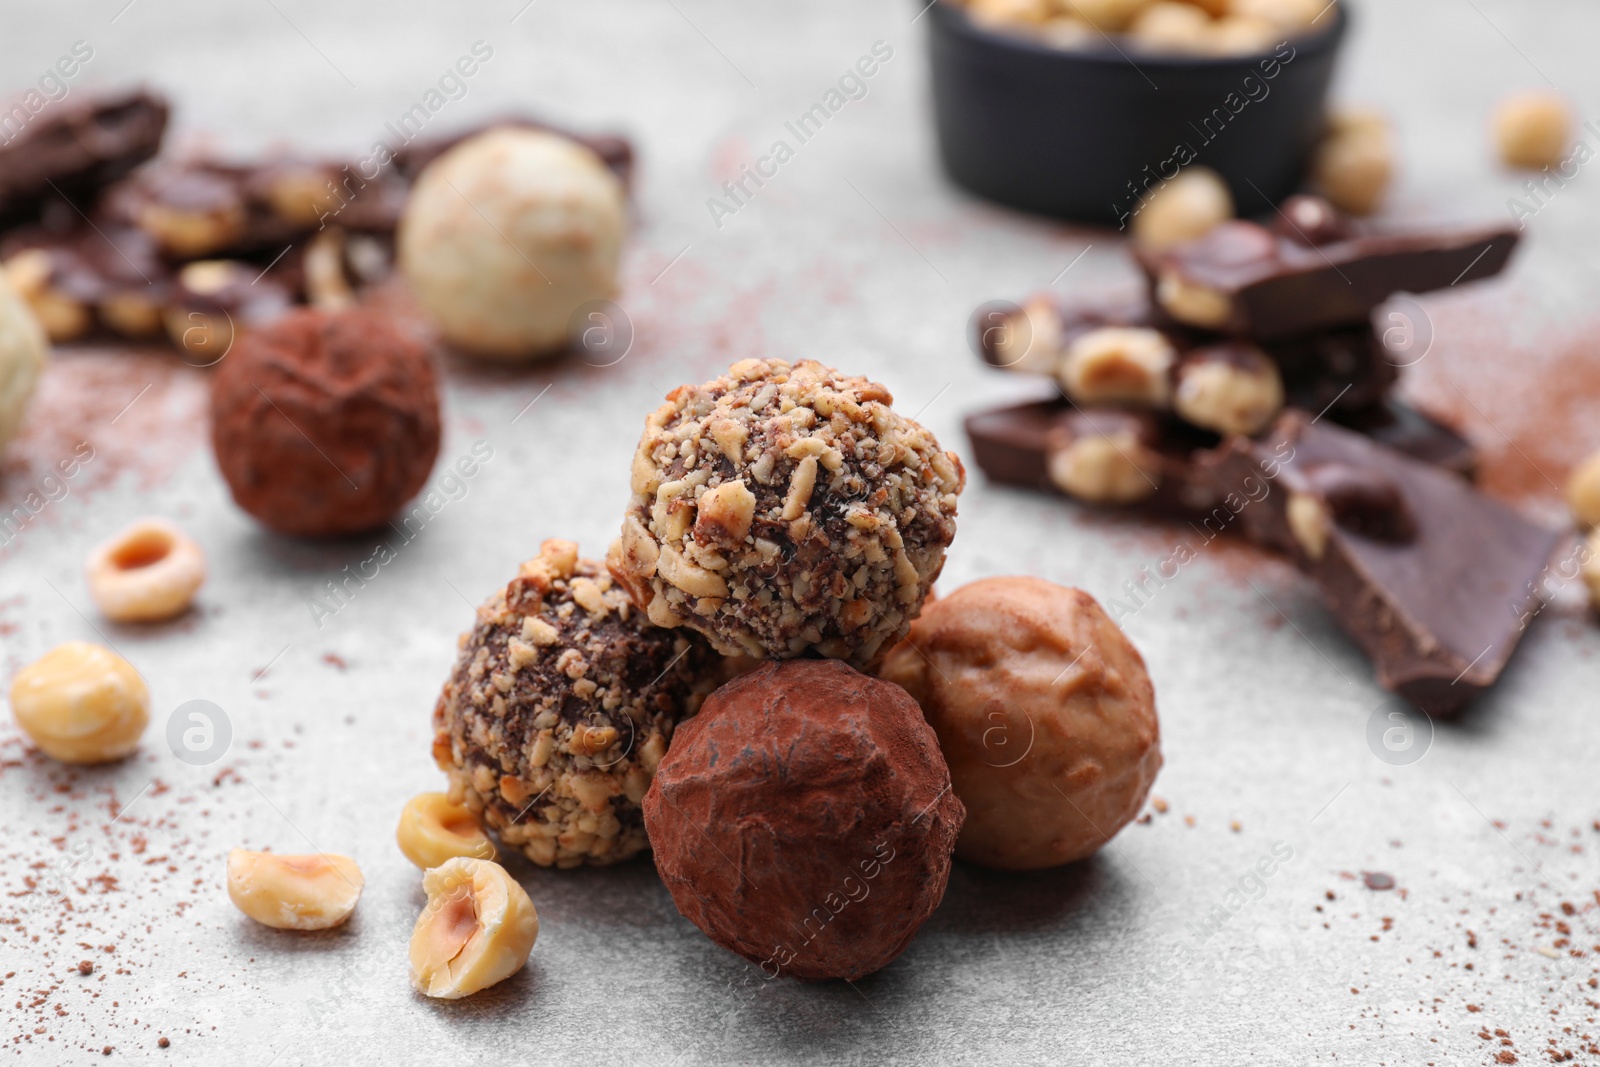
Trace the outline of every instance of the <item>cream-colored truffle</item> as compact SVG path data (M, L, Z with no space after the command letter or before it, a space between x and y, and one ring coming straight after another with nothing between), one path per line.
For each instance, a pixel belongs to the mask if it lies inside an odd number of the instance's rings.
M619 181L592 151L563 136L521 128L498 128L479 135L451 149L425 169L412 192L398 232L398 258L410 287L447 342L477 356L509 360L538 359L567 347L571 316L583 304L615 295L618 262L626 228L624 191Z
M49 348L44 332L23 301L0 274L0 450L15 437L46 361Z

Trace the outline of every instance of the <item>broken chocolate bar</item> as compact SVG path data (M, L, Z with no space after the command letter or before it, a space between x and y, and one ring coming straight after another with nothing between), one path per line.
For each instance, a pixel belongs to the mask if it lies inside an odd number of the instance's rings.
M1242 530L1254 541L1287 554L1315 579L1340 626L1373 659L1379 682L1432 715L1451 715L1496 681L1519 643L1541 573L1562 538L1558 532L1538 526L1448 472L1301 412L1289 412L1261 439L1234 438L1199 462L1213 472L1218 492L1234 491L1248 479L1268 479L1275 491L1240 515Z
M1288 236L1249 221L1230 221L1190 243L1166 251L1137 253L1161 313L1181 325L1249 337L1260 343L1367 324L1373 311L1396 292L1421 293L1494 276L1505 267L1518 240L1518 230L1506 224L1447 231L1383 231L1318 233L1328 241L1313 245L1296 233Z
M0 184L0 217L11 219L33 212L43 200L84 196L120 178L158 152L169 115L166 99L141 89L61 99L33 111L17 100L0 105Z

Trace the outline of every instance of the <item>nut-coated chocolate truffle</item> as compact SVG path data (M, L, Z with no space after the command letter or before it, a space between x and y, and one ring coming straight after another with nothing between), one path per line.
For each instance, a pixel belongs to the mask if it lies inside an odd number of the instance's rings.
M954 536L958 495L964 486L963 466L922 425L893 411L891 394L881 385L815 363L751 359L735 363L724 376L701 385L677 387L648 419L633 461L630 501L620 538L607 558L613 572L657 625L698 628L725 654L785 660L814 652L864 667L875 663L916 617Z
M884 967L899 955L942 899L964 813L931 729L905 691L830 659L766 663L712 693L697 716L682 724L645 798L645 820L660 872L679 910L714 941L756 963L769 976L854 979Z
M547 131L502 126L466 140L428 165L413 188L397 234L398 256L407 283L446 341L476 356L508 360L536 359L567 347L571 317L584 303L613 297L626 220L623 185L594 152L570 139Z
M0 274L0 451L16 435L40 375L45 365L49 348L44 332L23 300L12 288L4 276Z
M440 441L439 401L434 370L424 345L379 314L362 310L300 310L264 328L243 333L219 366L212 388L213 443L218 464L238 505L274 531L291 535L330 536L370 530L383 524L422 488L434 464Z
M579 559L574 543L550 539L511 582L478 608L475 627L462 638L457 662L434 710L434 759L450 776L450 798L479 813L506 845L520 849L536 864L563 867L620 862L647 847L640 804L680 718L692 714L723 676L721 660L697 634L652 627L597 563Z
M1084 858L1100 848L1139 812L1162 762L1153 687L1139 652L1090 595L1029 576L976 581L929 605L908 636L886 659L880 675L902 686L917 700L935 732L968 815L955 851L959 858L991 867L1018 870L1045 868Z

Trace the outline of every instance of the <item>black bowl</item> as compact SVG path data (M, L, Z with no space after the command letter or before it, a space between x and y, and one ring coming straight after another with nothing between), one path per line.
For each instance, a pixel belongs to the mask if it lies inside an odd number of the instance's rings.
M1325 100L1336 56L1349 24L1344 1L1333 8L1330 26L1254 56L1204 57L1143 54L1109 44L1095 51L1071 51L978 27L954 3L936 0L928 12L931 76L940 153L945 169L956 183L985 198L1030 212L1080 221L1126 226L1140 197L1192 162L1213 168L1228 182L1241 215L1258 214L1298 190L1324 122Z

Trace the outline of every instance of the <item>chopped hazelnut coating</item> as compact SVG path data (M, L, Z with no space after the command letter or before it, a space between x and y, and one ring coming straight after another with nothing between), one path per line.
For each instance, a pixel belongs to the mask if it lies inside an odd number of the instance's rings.
M465 806L451 801L447 794L433 792L416 795L404 807L397 831L397 842L404 855L424 871L439 866L451 859L459 857L494 859L496 854L493 844L483 830L476 815Z
M815 652L860 666L872 664L917 615L954 536L957 499L966 479L960 461L919 424L894 412L885 387L811 362L749 359L734 364L725 375L702 385L678 387L648 419L633 462L632 495L621 536L608 557L609 568L656 625L698 629L724 654L779 659Z
M429 899L415 925L409 947L410 977L412 986L429 997L459 999L489 987L515 974L525 964L539 933L538 915L526 891L500 865L482 859L456 858L424 874L423 887Z
M364 886L364 877L354 861L345 856L324 854L288 855L233 849L228 855L227 878L229 897L240 911L261 924L277 929L320 930L340 925L352 914Z
M506 845L520 849L536 864L562 867L619 862L648 847L639 805L678 720L691 714L724 677L722 661L697 633L655 628L596 562L579 559L573 542L549 540L510 583L478 608L476 627L461 638L459 658L435 708L434 760L450 775L450 800L480 815Z
M91 764L120 760L134 751L149 720L150 692L140 675L127 661L108 648L75 640L58 646L16 675L10 688L10 704L17 723L30 740L51 757L66 763Z

